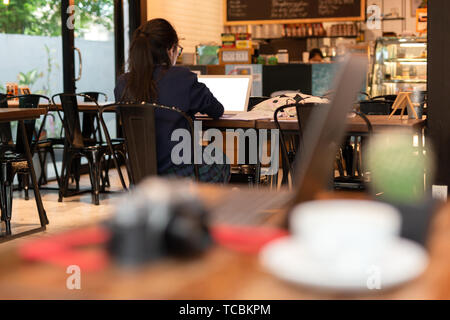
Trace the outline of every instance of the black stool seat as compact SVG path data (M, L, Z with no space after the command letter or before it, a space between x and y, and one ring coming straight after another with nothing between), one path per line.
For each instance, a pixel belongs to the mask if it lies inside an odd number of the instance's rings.
M23 154L10 151L5 152L5 153L0 155L0 162L2 163L11 165L13 169L17 171L24 170L28 170L29 168L27 160L25 155Z
M26 161L26 158L24 154L15 152L13 151L6 151L5 153L1 154L0 155L0 159L4 160L19 161Z
M37 144L36 148L38 149L39 147L42 148L51 147L53 144L53 142L49 140L40 140Z

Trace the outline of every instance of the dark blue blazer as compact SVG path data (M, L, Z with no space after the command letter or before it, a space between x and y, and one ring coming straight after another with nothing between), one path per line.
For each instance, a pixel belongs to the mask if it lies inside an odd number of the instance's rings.
M193 117L197 113L202 113L214 118L218 118L223 115L224 109L222 105L204 84L198 82L197 75L184 67L175 66L165 70L158 68L155 71L154 77L157 81L158 98L157 103L163 105L176 107ZM180 115L175 112L157 109L155 112L157 145L158 173L162 173L173 165L171 159L171 153L172 149L178 142L172 142L171 139L172 132L176 129L181 128L189 129L187 121ZM114 91L116 101L121 102L127 79L127 73L119 77L116 87Z

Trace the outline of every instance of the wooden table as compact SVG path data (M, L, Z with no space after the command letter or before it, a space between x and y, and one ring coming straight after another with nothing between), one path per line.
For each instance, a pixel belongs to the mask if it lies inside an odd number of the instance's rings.
M107 102L99 102L98 105L96 103L92 102L78 102L78 108L80 112L98 112L99 110L99 106L101 107L110 104L114 103L113 101L109 101ZM49 110L52 111L62 111L62 107L60 103L51 106Z
M205 116L201 116L196 119L202 121L204 128L235 129L241 128L246 129L254 128L255 129L276 129L276 125L272 119L260 120L238 120L230 119L226 116L219 119L212 119ZM426 124L426 118L420 119L409 119L405 115L402 120L399 116L393 116L390 120L387 116L381 115L371 115L367 116L373 127L374 133L388 129L410 129L418 131L424 128ZM348 132L355 133L367 132L367 126L361 118L356 116L348 117ZM298 130L298 124L295 118L289 119L280 119L281 129L289 131ZM78 102L78 107L81 112L94 112L98 111L97 105L92 102ZM49 111L53 111L62 110L61 104L50 105ZM18 101L8 101L10 107L18 107ZM98 106L114 103L112 100L107 102L100 102ZM48 106L44 104L41 106Z
M0 122L19 121L31 119L36 119L40 117L42 115L46 113L46 110L44 108L24 109L11 107L7 109L5 108L0 108Z
M410 129L414 131L418 131L424 128L426 124L426 119L407 119L407 116L400 120L400 116L393 116L390 120L387 116L381 115L369 115L368 118L372 125L374 132L380 132L385 130L406 129ZM352 116L347 118L348 127L347 128L347 132L352 133L367 133L368 129L366 124L360 117ZM298 130L298 123L296 119L280 119L279 123L282 130L293 131ZM271 120L258 120L256 123L256 129L276 129L275 121Z
M214 247L201 257L190 260L181 261L170 258L164 259L150 265L134 269L122 268L112 265L98 272L86 272L81 274L81 290L66 290L66 282L68 275L65 268L21 261L15 248L0 252L0 299L30 298L35 299L207 299L351 299L377 298L388 299L450 299L450 205L445 205L435 217L429 242L431 260L428 269L417 279L400 287L386 291L368 292L352 295L333 292L319 292L306 288L284 283L265 271L260 264L257 255L239 253L220 247ZM229 189L211 186L201 186L200 191L201 197L210 206L218 203L221 198ZM329 198L337 195L325 194L318 198Z
M212 119L205 116L198 117L197 120L201 120L205 128L234 129L240 128L245 129L253 128L258 129L277 129L273 119L259 120L237 120L231 119L225 115L219 119ZM410 129L417 131L424 128L426 124L426 118L420 119L408 119L406 115L402 119L397 115L388 120L388 115L368 115L367 117L372 124L374 132L390 129ZM367 126L361 118L356 116L347 117L348 121L348 132L367 132ZM298 124L295 118L289 119L280 119L280 125L283 130L298 130ZM97 105L92 102L78 102L78 107L81 112L94 112L98 111ZM50 106L49 110L52 111L62 110L60 103ZM18 107L18 101L9 101L8 104L11 107ZM114 103L112 100L105 102L100 102L98 106ZM42 104L43 107L48 105Z
M78 105L79 111L84 112L97 112L98 110L98 105L93 102L78 102ZM51 104L50 106L47 104L40 104L40 107L49 107L49 111L62 111L62 108L60 103L55 103L57 104ZM11 108L15 108L19 106L19 102L17 101L8 101L8 106ZM107 104L115 103L113 101L110 101L106 102L100 102L97 104L101 107Z
M371 123L372 127L374 133L378 133L388 130L408 130L418 135L419 154L423 154L423 137L426 124L426 119L408 119L407 117L393 116L390 120L387 116L369 115L367 117ZM273 119L257 120L236 120L227 118L226 116L215 120L205 116L201 116L196 119L202 121L202 125L203 129L216 128L224 131L228 129L234 130L239 129L248 130L246 129L267 130L277 129L276 125ZM363 136L368 134L368 128L363 119L355 115L349 115L347 118L347 134L350 136ZM279 120L281 131L295 133L299 131L298 122L296 118L282 119ZM256 166L256 183L259 183L260 179L261 166L258 159ZM354 157L354 168L356 168L356 162L360 157ZM260 142L258 138L257 144ZM350 172L354 172L353 168Z
M228 129L256 129L257 120L237 120L225 118L216 119L212 119L207 117L196 117L196 120L202 121L202 125L204 129L212 128L223 129L221 130Z
M405 130L418 135L418 144L420 151L423 151L423 142L424 130L426 126L426 118L418 119L409 119L406 117L394 116L389 120L389 116L381 115L368 115L367 117L372 126L373 133L379 133L388 131ZM361 117L354 115L347 117L347 135L368 135L368 127ZM294 132L298 131L298 121L295 119L281 119L279 120L281 130ZM276 129L276 123L272 120L256 120L256 129Z
M0 237L0 242L11 240L18 237L41 231L45 230L45 226L49 223L42 201L38 186L31 153L29 147L27 137L25 133L24 120L38 119L42 115L46 114L46 109L42 108L0 108L0 122L19 121L19 125L22 133L27 161L30 169L30 174L33 184L36 203L38 209L38 213L40 221L40 227L31 229L27 228L27 229L18 233L13 231L18 231L14 228L14 224L12 227L12 235Z
M399 116L394 116L389 120L388 116L380 115L369 115L367 117L371 123L374 132L379 132L390 129L410 129L414 131L419 131L425 127L426 123L426 119L407 119L406 115L402 120ZM247 128L264 129L277 129L273 119L257 120L235 120L226 118L221 118L216 120L206 117L200 117L197 119L203 121L203 127L225 129ZM347 132L352 133L367 133L368 129L366 124L360 117L352 116L347 118L348 123ZM296 118L281 118L279 121L281 129L288 131L294 131L298 130L298 123Z

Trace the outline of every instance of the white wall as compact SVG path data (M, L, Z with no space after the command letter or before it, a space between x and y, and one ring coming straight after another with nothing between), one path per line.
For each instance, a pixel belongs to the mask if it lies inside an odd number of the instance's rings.
M208 44L212 42L219 44L222 42L220 37L223 30L223 0L148 0L147 6L148 8L147 19L160 18L164 18L172 23L181 39L180 44L184 48L185 52L195 53L195 46L199 44Z
M406 17L405 21L400 20L390 21L384 21L382 25L383 30L375 31L370 31L366 33L367 37L367 40L373 40L382 35L382 32L394 32L398 34L405 32L416 33L416 25L415 14L413 17L411 14L411 0L368 0L366 5L377 5L383 9L382 14L387 14L391 13L393 9L397 9L400 17Z

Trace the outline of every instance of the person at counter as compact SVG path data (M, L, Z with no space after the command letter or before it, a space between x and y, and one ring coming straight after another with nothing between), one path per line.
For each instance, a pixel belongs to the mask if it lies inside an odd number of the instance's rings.
M312 63L320 63L324 62L324 57L322 51L318 48L313 48L309 53L309 62Z
M163 19L153 19L141 26L135 31L129 50L129 71L119 77L114 93L117 102L146 102L177 107L192 117L197 113L202 113L214 118L222 116L224 109L222 105L204 84L199 82L197 76L188 69L183 67L175 66L177 58L181 53L181 48L178 43L179 38L175 30L169 22ZM167 110L155 109L158 174L167 176L172 175L186 177L194 177L194 165L189 163L173 164L171 157L172 150L178 142L171 141L173 131L180 128L189 130L188 123L181 115ZM214 164L209 165L204 163L199 166L199 177L202 182L228 182L230 174L229 164Z

